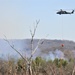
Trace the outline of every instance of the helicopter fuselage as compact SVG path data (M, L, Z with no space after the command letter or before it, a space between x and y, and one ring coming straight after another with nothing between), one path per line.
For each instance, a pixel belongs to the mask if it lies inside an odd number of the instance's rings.
M72 12L69 12L61 10L56 13L60 15L63 14L73 14L74 13L74 9Z

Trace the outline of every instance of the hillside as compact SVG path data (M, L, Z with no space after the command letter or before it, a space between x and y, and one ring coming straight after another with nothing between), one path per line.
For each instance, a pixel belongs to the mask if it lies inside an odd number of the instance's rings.
M45 57L46 59L46 57L49 58L53 58L57 57L60 58L58 57L66 58L64 57L69 58L74 57L75 51L75 42L66 40L61 41L63 40L48 40L44 39L46 40L41 44L40 45L38 49L34 55L34 57L39 56ZM14 44L14 46L17 50L23 54L27 53L26 54L28 57L30 55L31 47L31 40L29 39L22 39L24 40L17 39L19 40L13 39L15 40L9 40L9 41L13 46ZM2 39L0 39L0 55L4 54L2 55L9 55L7 54L11 55L14 55L19 56L8 44L7 42ZM33 43L34 43L34 49L36 47L38 40L39 39L35 39ZM64 47L61 47L61 44L64 44Z

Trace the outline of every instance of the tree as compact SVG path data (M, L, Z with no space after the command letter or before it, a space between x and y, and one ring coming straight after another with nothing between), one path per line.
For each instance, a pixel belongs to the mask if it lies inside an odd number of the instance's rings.
M32 30L30 28L31 40L31 54L29 58L27 59L28 58L24 57L23 56L14 46L13 44L12 46L6 37L5 35L6 40L5 38L4 40L6 41L7 41L7 42L13 50L15 50L22 58L26 64L27 66L27 70L29 75L32 75L32 67L31 69L32 62L32 58L34 54L38 48L42 41L43 42L45 40L40 39L37 44L37 45L33 50L33 44L34 38L38 24L39 24L40 20L36 21L36 24L32 33Z

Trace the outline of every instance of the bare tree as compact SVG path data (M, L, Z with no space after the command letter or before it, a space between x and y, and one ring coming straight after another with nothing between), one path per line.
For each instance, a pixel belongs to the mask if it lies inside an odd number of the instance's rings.
M72 75L74 75L75 71L75 64L72 72Z
M34 54L38 48L40 44L43 44L41 43L45 41L41 39L40 39L37 44L35 48L33 50L33 44L34 38L37 28L38 25L40 21L41 20L36 21L36 25L34 27L33 33L31 29L30 28L31 40L31 54L28 60L25 56L24 58L23 56L14 46L13 44L12 46L6 37L5 35L6 40L5 38L4 40L10 45L10 47L18 53L22 58L23 59L25 59L24 60L27 65L27 71L29 72L26 72L30 75L32 75L32 68L31 67L32 63L32 59Z

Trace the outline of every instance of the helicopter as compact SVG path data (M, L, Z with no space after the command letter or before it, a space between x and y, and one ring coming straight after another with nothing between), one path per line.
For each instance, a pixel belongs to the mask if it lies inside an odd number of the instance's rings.
M60 8L60 12L59 10L56 14L62 15L63 14L73 14L74 12L74 10L71 11L73 12L68 12L61 9Z

